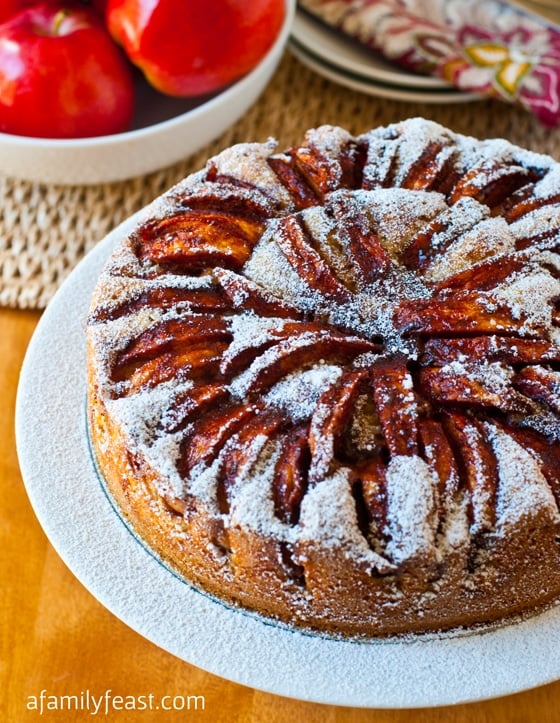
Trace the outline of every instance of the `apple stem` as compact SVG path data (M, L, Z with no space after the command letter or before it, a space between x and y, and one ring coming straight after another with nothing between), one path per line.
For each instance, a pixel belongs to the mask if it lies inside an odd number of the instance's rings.
M66 18L67 18L71 11L67 8L63 8L57 12L53 20L53 34L58 35L62 24Z

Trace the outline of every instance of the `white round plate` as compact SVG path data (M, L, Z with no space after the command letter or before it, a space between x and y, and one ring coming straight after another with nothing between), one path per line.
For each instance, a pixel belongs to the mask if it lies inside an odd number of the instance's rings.
M450 88L449 84L442 79L432 76L422 75L410 72L387 60L380 54L363 46L359 42L347 37L299 9L295 15L291 36L301 48L330 65L343 71L359 75L365 79L411 88Z
M0 133L0 173L12 177L37 182L59 184L93 184L117 181L149 173L170 165L188 156L217 137L242 116L262 92L279 63L287 41L294 16L295 0L286 0L286 14L282 28L275 42L263 59L251 72L223 91L202 101L170 98L152 91L145 81L138 79L137 111L133 129L123 133L84 139L40 139Z
M425 90L381 83L359 75L345 71L332 64L328 64L301 46L293 39L290 44L290 50L299 60L314 71L332 81L349 88L370 95L395 100L424 103L445 104L477 101L481 97L473 93L460 91L447 86L437 89Z
M227 607L192 588L162 565L127 528L106 494L93 465L88 444L85 408L86 389L84 325L93 286L113 244L136 224L138 213L99 244L68 277L44 314L31 341L22 370L17 400L16 427L19 460L27 491L38 518L55 549L84 586L113 613L140 634L172 654L214 674L257 689L302 700L357 707L402 708L445 705L505 695L560 678L560 609L551 610L528 621L483 633L372 642L351 642L306 634L273 624L260 617Z

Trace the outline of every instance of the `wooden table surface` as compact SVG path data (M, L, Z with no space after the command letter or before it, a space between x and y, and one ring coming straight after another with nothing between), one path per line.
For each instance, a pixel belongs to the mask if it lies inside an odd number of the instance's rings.
M30 507L19 471L14 438L14 408L19 370L31 335L40 317L39 313L0 309L0 397L2 404L0 435L0 550L0 584L1 596L0 721L10 723L45 720L90 721L98 717L113 721L182 721L186 720L271 723L296 720L316 723L375 721L381 723L503 723L553 723L560 721L560 682L492 701L434 709L400 710L362 710L321 705L277 697L223 680L173 657L135 633L98 603L67 569L49 543ZM106 696L106 690L119 708L119 694L124 702L133 700L128 696L143 696L144 705L163 700L166 705L185 706L183 711L112 710L109 715L91 710L56 712L52 707L66 705L62 696L75 696L78 703ZM42 692L43 712L31 708L40 705Z

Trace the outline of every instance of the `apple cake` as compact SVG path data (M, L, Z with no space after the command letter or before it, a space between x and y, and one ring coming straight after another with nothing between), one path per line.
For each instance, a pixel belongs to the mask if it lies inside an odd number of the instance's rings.
M560 597L560 165L551 158L522 149L502 139L477 140L416 117L355 136L336 126L308 130L302 144L280 153L274 141L238 144L220 153L145 209L132 232L119 239L97 283L87 323L89 428L98 468L124 517L153 552L194 587L226 603L297 628L343 637L374 637L469 628L503 623L545 608Z

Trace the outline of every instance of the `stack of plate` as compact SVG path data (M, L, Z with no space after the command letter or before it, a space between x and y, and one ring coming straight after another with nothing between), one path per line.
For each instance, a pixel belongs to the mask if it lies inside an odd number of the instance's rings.
M559 0L505 0L508 4L513 6L544 22L556 30L560 30L560 4Z
M460 91L439 78L415 74L389 62L380 55L318 21L301 11L297 11L290 41L292 52L306 65L329 79L353 89L372 95L398 100L437 103L451 103L475 100L479 97L472 93Z

